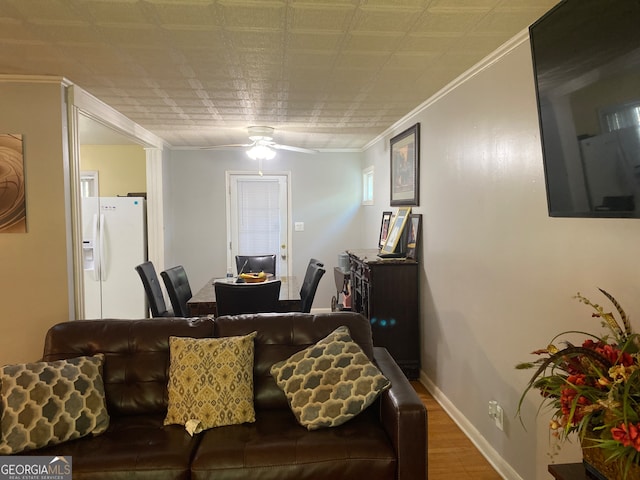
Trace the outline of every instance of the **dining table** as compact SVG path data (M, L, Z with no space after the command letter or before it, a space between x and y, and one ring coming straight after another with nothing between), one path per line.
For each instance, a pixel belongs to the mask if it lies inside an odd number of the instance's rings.
M204 284L201 289L192 296L187 302L188 314L193 317L211 315L217 316L215 290L214 285L216 282L237 283L237 277L221 277L215 276ZM281 280L281 285L280 294L278 302L278 312L300 311L301 298L300 297L300 289L296 276L269 276L266 281L270 281ZM252 283L239 283L249 285Z

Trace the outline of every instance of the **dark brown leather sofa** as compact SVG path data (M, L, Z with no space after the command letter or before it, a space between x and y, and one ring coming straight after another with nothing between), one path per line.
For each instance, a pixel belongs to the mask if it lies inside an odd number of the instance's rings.
M139 320L97 320L66 322L52 327L46 337L43 359L47 361L101 353L106 355L103 375L110 421L108 432L96 437L87 437L28 453L35 455L73 456L73 480L92 479L185 479L204 480L225 479L296 480L313 479L422 480L427 478L426 443L426 411L407 379L385 349L373 347L370 326L364 317L349 311L326 314L264 314L209 318L159 318ZM167 386L169 361L168 336L201 337L245 335L256 330L254 368L255 423L213 428L191 437L182 426L163 426L168 401ZM361 415L338 427L309 431L297 424L284 396L269 373L271 365L320 340L341 325L348 326L353 338L392 383L392 387Z

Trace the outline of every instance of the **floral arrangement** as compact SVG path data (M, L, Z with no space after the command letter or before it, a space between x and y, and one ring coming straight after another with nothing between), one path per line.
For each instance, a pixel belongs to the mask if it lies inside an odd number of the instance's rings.
M539 357L536 361L516 365L520 369L536 369L521 396L518 415L526 394L533 389L538 389L543 398L541 408L548 407L552 413L550 428L559 448L571 433L577 433L584 447L601 449L607 462L621 464L624 478L630 469L640 464L640 337L632 331L627 315L613 296L601 289L600 290L615 307L618 318L578 293L575 298L593 309L592 317L600 318L607 333L601 336L579 331L568 331L555 336L546 348L531 352ZM575 345L563 338L569 335L581 334L586 337L581 345Z

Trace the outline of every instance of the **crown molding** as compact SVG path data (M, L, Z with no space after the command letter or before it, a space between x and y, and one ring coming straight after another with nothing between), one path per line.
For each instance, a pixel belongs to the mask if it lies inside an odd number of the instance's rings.
M46 84L59 84L65 87L73 85L71 81L62 76L42 75L24 75L4 74L0 74L0 83L23 83Z

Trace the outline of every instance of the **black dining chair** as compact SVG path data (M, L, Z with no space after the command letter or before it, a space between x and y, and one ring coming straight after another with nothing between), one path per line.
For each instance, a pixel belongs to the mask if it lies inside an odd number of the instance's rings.
M217 316L228 315L235 315L249 313L255 313L276 312L278 308L278 301L280 293L281 284L281 280L276 280L257 283L236 283L218 282L214 283L216 302Z
M179 265L161 272L162 277L170 299L173 310L175 316L184 317L189 317L187 302L192 296L190 285L185 271L183 266Z
M262 271L275 275L276 271L276 255L236 255L236 264L238 275L241 273L249 273L251 272L258 273Z
M156 270L152 262L148 261L134 267L142 281L147 298L152 317L167 317L173 316L173 312L167 309L162 290L159 281Z
M305 274L305 278L309 275L311 274L310 269L314 265L316 265L322 268L324 267L324 263L317 259L313 258L311 258L308 263L307 270Z
M300 312L309 313L312 305L319 282L326 271L323 267L323 263L319 262L312 258L308 265L300 292L301 301L300 308Z

